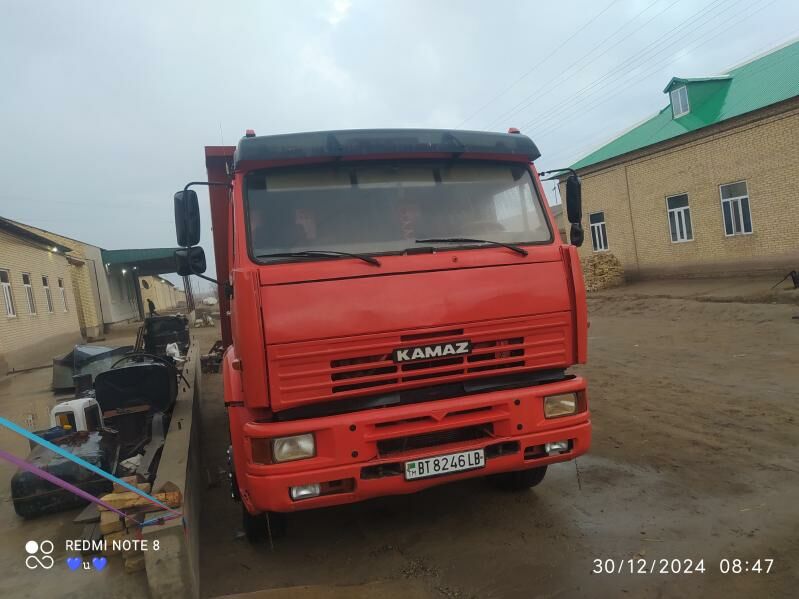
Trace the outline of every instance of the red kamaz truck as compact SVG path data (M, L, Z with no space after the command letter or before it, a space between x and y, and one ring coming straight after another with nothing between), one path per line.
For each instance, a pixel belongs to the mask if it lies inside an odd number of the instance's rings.
M585 380L568 372L569 366L586 362L587 318L584 286L576 248L582 240L579 180L574 173L567 181L567 206L573 244L562 242L533 162L541 155L532 140L514 130L504 133L438 130L353 130L258 136L249 130L236 147L206 147L207 182L192 182L174 196L180 274L201 274L205 269L195 185L209 185L216 266L222 318L224 396L231 434L230 466L234 497L241 499L245 532L252 541L283 530L284 513L359 501L378 496L409 493L465 478L488 477L506 489L524 489L540 483L549 464L575 459L589 449L591 432Z

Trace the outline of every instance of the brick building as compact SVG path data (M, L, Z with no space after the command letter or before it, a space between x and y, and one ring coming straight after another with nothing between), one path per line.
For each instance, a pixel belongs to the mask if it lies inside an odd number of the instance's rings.
M140 292L145 311L148 307L147 300L151 300L154 304L157 311L168 311L187 306L185 292L166 279L156 275L139 277Z
M135 273L116 269L110 269L105 266L101 248L87 243L27 224L12 221L16 225L52 241L70 247L69 258L73 288L73 292L77 300L76 308L83 337L89 341L99 338L113 325L138 319L140 313L135 286Z
M72 258L67 255L73 248L38 235L5 219L0 219L0 378L8 372L48 364L54 355L66 351L82 339L72 276Z
M664 89L670 103L657 114L572 165L583 181L583 209L586 240L580 251L582 256L609 250L621 260L629 276L749 273L799 267L799 56L799 42L793 42L718 76L694 79L673 78Z

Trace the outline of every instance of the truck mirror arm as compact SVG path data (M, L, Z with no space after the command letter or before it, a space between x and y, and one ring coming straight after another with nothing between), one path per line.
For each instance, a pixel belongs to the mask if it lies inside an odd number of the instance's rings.
M191 274L205 280L211 282L224 289L227 296L232 298L233 292L232 285L228 282L222 284L217 280L199 273L194 270L191 260L188 260L188 266ZM191 181L185 185L183 190L185 194L192 185L200 185L209 187L214 186L222 186L232 190L232 184L227 182L203 181Z

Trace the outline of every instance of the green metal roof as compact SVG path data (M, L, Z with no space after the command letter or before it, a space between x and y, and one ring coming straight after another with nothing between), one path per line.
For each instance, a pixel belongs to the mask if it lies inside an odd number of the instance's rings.
M155 275L176 272L174 253L177 248L143 248L140 249L101 250L103 262L109 266L117 265L136 269L138 275Z
M686 84L688 91L690 112L674 119L670 103L656 115L578 161L570 167L577 170L604 161L751 112L799 95L799 40L734 69L724 76L686 79L674 77L663 91L668 91L676 83Z

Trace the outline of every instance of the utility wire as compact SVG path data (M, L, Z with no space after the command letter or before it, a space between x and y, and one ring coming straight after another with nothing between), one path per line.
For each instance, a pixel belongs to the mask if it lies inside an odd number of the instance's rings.
M575 61L558 75L550 84L555 82L565 77L567 73L585 59L590 57L597 50L632 23L657 4L661 0L655 0L630 19L586 53ZM502 113L487 124L484 128L489 129L497 123L507 119L518 112L523 109L538 97L552 91L552 87L542 93L538 90L528 95L518 103L508 110ZM660 13L656 14L655 17L659 16L663 12L681 0L676 0ZM621 42L617 42L608 49L616 46ZM619 41L624 41L625 38Z
M777 0L768 0L765 5L761 3L766 0L759 0L737 12L721 23L719 27L715 27L698 39L693 40L692 45L701 40L701 42L692 47L689 43L688 49L694 51L709 43L739 23L747 19L755 13L764 9L772 4ZM574 112L575 116L580 117L606 103L639 82L644 80L657 72L664 66L674 61L675 56L671 55L655 64L654 68L618 87L615 92L602 98L598 101ZM541 137L549 134L558 129L564 118L569 118L572 113L568 113L557 122L551 123L536 132L536 137ZM735 18L744 13L748 13L740 18ZM530 124L524 128L528 129L533 125ZM714 33L710 37L706 37L711 33Z
M460 128L487 107L499 99L553 56L562 48L575 37L593 23L613 6L621 0L612 0L609 4L548 54L520 76L502 91L485 103L459 123L456 128Z
M619 75L623 79L635 73L635 69L639 69L676 44L704 27L710 19L717 18L744 0L736 0L732 3L727 5L721 13L714 15L712 10L726 0L715 0L682 24L674 28L654 42L646 46L629 58L574 94L566 101L539 115L534 119L522 126L526 129L535 126L545 126L554 118L586 99L595 95L608 86L618 81ZM674 37L683 28L697 21L702 21L681 34ZM671 37L672 39L663 45Z
M547 158L547 162L557 163L559 158L565 156L573 156L577 157L584 156L591 148L595 148L595 142L600 139L607 139L608 135L604 134L593 138L591 143L585 145L579 150L572 152L568 150L557 153ZM748 14L719 31L714 35L705 39L702 43L692 49L695 50L709 43L726 32L728 30L752 15ZM595 104L587 110L581 111L580 116L586 114L611 100L625 90L630 85L603 99ZM778 61L760 69L757 69L744 76L739 76L738 80L746 79L758 73L767 68L770 68L792 57L786 56ZM749 6L756 9L752 13L765 9L777 1L771 0L761 7L755 8L757 3ZM640 79L643 80L658 71L662 65L658 65L654 70L650 71ZM756 55L770 48L775 47L772 43L753 54ZM547 135L558 128L554 128L541 135ZM630 82L631 85L639 82L639 80ZM608 143L619 136L617 136L606 142Z

